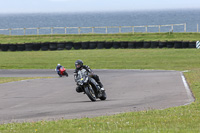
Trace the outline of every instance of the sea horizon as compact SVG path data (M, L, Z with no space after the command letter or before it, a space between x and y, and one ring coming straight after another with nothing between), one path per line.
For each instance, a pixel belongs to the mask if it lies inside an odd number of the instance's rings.
M182 8L178 9L153 9L137 10L119 10L103 11L79 11L75 12L75 11L70 12L68 11L67 13L67 11L47 12L15 12L17 13L13 12L7 12L9 13L2 12L4 13L0 12L0 15L12 15L17 14L15 15L24 14L83 14L87 13L91 14L96 13L118 13L122 12L120 13L127 12L150 12L165 11L163 12L168 11L200 11L200 9L196 8L192 9L193 8Z
M157 25L180 24L187 23L187 32L197 32L197 25L200 21L200 9L181 9L177 10L173 9L168 10L162 9L164 10L158 10L126 11L94 12L73 12L41 13L28 13L4 14L0 14L0 29L19 28L26 28L49 27L91 27L112 26L134 26ZM175 32L184 32L184 26L177 26L172 30ZM169 32L172 27L164 27L160 32ZM145 32L145 28L139 28L134 30L137 32ZM11 33L18 35L23 34L23 31L14 31ZM110 33L115 33L119 31L119 29L113 29L108 31ZM151 32L158 32L158 28L149 28ZM58 30L54 32L57 34L64 34L64 30L60 31ZM132 29L122 29L122 32L131 32ZM26 32L28 34L36 34L36 32L31 30ZM9 34L9 32L0 30L0 34ZM39 32L45 34L50 34L50 31ZM98 33L103 33L106 31L99 29ZM77 33L77 30L73 31L69 31L69 33ZM82 32L88 32L87 30Z

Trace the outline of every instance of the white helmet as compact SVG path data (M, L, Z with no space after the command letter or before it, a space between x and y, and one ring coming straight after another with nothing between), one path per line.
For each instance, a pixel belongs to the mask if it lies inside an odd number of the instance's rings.
M57 64L57 66L62 66L59 64Z

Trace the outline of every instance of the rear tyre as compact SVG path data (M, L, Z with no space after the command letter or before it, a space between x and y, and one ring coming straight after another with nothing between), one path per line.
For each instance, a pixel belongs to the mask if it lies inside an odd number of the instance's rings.
M68 73L66 72L64 72L64 76L65 74L67 78L68 77Z
M91 101L96 101L96 98L94 90L93 91L91 84L90 86L90 83L88 87L85 87L85 92Z
M59 74L58 73L59 77L63 77L61 76L63 75Z

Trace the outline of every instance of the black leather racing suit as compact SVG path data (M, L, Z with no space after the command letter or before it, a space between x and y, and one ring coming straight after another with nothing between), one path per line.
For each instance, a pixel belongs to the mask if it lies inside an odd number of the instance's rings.
M77 76L78 71L81 69L86 69L87 72L90 73L92 78L94 78L101 88L103 88L103 85L100 80L98 75L94 74L94 73L90 68L89 66L85 65L82 66L82 67L78 69L76 68L74 72L74 76ZM76 89L77 92L83 92L80 86L77 86Z

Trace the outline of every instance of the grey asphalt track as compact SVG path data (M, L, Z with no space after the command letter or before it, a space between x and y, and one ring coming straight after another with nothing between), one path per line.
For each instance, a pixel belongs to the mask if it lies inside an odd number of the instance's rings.
M43 120L70 119L74 118L91 117L106 115L111 115L125 112L146 110L155 109L162 109L189 104L194 101L192 94L187 86L186 82L184 82L182 72L176 71L145 70L93 70L99 76L106 90L107 96L107 100L103 101L98 100L95 102L91 102L87 96L81 93L77 93L75 90L76 86L73 76L73 70L68 70L69 77L65 77L59 78L54 70L0 70L0 77L55 77L50 79L36 79L0 84L0 124L12 122L29 122Z

